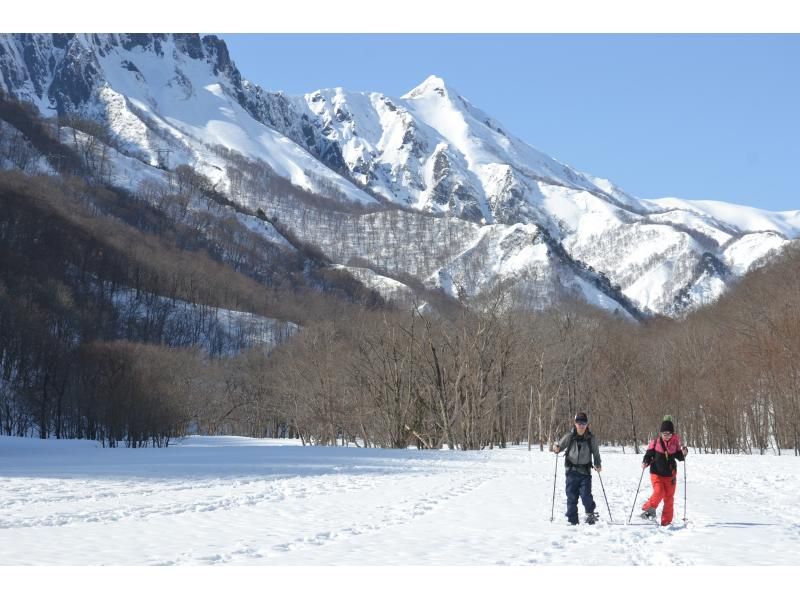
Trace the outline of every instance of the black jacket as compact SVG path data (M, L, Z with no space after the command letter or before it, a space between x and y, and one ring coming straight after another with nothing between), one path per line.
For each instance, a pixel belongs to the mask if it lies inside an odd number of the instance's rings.
M683 461L685 458L678 441L676 451L671 453L667 452L667 446L660 436L651 443L643 458L643 463L650 466L650 473L660 476L669 477L676 475L677 469L677 460ZM664 452L657 451L655 447L655 443L659 443Z

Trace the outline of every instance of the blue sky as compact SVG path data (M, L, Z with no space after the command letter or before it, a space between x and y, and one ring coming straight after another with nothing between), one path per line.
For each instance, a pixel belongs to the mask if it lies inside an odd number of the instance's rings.
M557 159L585 172L608 179L640 198L674 196L689 199L713 199L777 210L800 210L800 190L795 179L800 167L800 35L732 35L494 34L311 34L221 34L243 76L267 89L299 94L337 85L353 91L377 91L399 97L432 74L442 77L446 83L497 120L516 136Z

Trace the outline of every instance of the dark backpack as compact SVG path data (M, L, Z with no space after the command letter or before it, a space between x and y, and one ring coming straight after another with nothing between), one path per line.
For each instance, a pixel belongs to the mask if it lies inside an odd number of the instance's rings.
M578 442L576 430L573 430L570 437L567 447L565 451L565 465L568 467L576 467L582 465L573 463L568 459L569 452L573 443ZM590 454L591 452L591 433L587 426L587 429L581 442L588 442L590 447ZM590 458L590 465L591 463L591 456ZM583 464L584 466L587 464Z

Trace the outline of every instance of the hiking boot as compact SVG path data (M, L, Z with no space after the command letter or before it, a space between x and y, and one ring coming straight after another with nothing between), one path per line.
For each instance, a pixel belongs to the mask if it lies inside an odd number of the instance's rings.
M656 509L651 507L652 508L644 509L641 514L641 518L648 520L654 520L656 517Z
M587 524L591 525L595 524L598 519L598 517L597 513L593 512L588 512L590 513L586 513L586 520L585 520Z

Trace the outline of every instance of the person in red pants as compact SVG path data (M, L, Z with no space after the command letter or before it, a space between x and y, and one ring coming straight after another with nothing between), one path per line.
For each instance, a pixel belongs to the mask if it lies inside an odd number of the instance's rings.
M649 499L642 505L642 517L648 519L656 519L656 509L663 499L664 505L661 517L661 525L665 526L671 523L673 516L673 506L677 480L677 460L684 461L689 449L681 445L680 437L675 432L671 416L667 415L661 423L659 435L650 441L642 463L642 468L649 466L653 492Z

